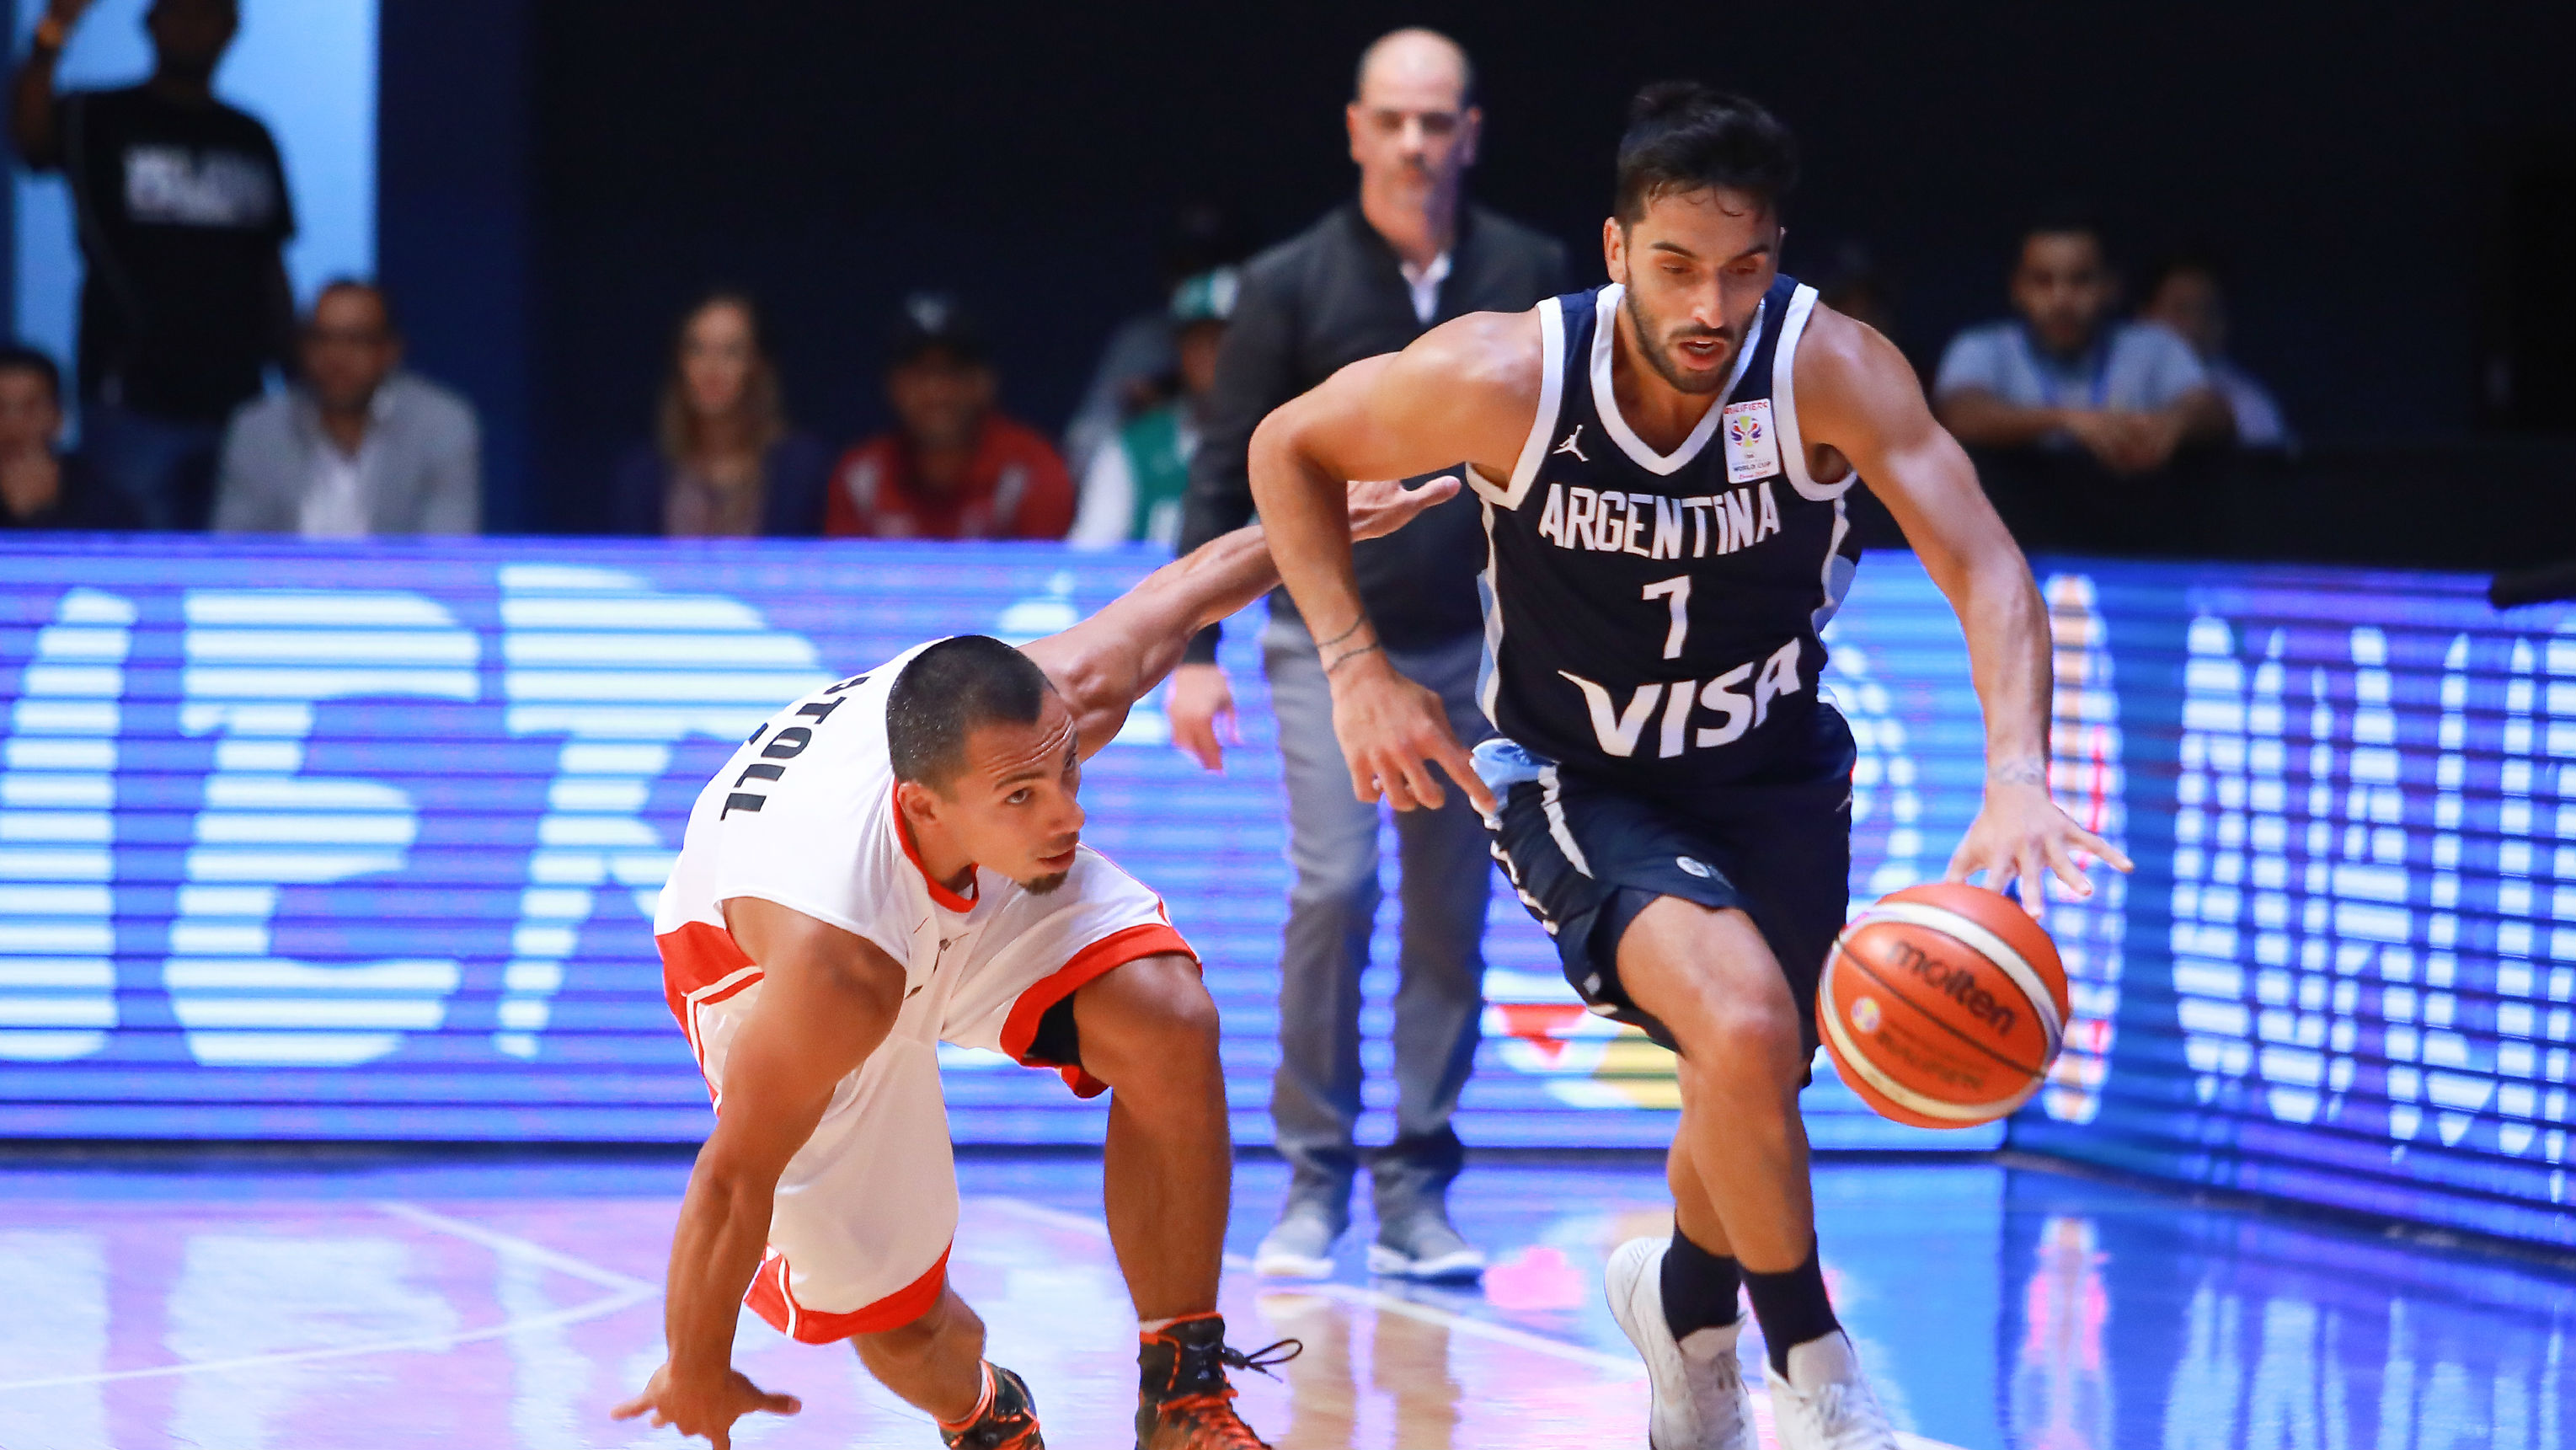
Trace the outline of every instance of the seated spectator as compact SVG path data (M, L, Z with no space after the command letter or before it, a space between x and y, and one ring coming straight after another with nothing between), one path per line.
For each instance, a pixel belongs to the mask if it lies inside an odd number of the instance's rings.
M2225 441L2231 427L2228 412L2188 345L2159 324L2114 320L2117 285L2098 226L2070 214L2044 220L2026 231L2009 291L2016 318L1966 330L1951 341L1935 377L1934 403L1941 420L1964 445L1995 449L2083 450L2116 475L2162 469L2187 442Z
M821 531L830 457L821 441L788 425L778 374L763 345L759 314L749 297L721 289L705 297L684 316L674 338L670 370L659 399L655 442L635 448L617 469L611 513L613 533L672 537L813 537Z
M849 450L837 467L827 506L826 533L835 536L958 539L985 538L1054 539L1062 537L1072 520L1076 498L1064 465L1045 437L995 410L997 382L978 329L950 297L924 292L908 299L892 339L886 385L899 427Z
M1862 243L1847 241L1832 249L1830 264L1816 279L1820 302L1892 340L1897 336L1895 279L1877 263L1870 250Z
M312 539L408 535L463 535L478 532L480 513L480 441L477 417L461 396L400 369L404 346L388 296L373 284L341 279L323 287L301 332L299 379L285 391L247 404L234 415L222 446L213 529L219 532L295 533Z
M1139 414L1123 426L1110 445L1099 449L1083 479L1079 511L1067 541L1078 547L1099 548L1146 540L1170 549L1178 538L1191 461L1201 437L1202 411L1214 382L1218 352L1240 283L1233 268L1220 268L1188 280L1175 291L1171 307L1180 397Z
M2237 445L2247 448L2284 448L2293 442L2282 413L2269 389L2223 353L2230 320L2216 263L2205 255L2183 254L2167 260L2153 275L2140 316L2171 329L2193 349L2213 385L2231 412Z
M81 459L60 453L56 446L63 423L60 370L43 352L21 345L0 347L0 529L129 530L143 527L141 511L123 493L101 480Z
M1242 260L1249 252L1231 210L1213 201L1190 201L1177 208L1159 267L1165 303L1131 316L1112 331L1064 434L1063 456L1073 477L1087 480L1093 457L1113 441L1125 422L1144 410L1171 400L1177 365L1177 331L1167 298L1189 279Z

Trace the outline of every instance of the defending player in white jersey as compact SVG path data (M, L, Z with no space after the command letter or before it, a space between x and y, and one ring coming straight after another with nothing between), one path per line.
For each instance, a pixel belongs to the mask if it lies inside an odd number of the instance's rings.
M1232 1165L1214 1005L1158 896L1081 843L1080 763L1115 739L1130 707L1160 684L1195 631L1246 606L1278 582L1259 526L1230 533L1166 567L1080 625L1017 649L980 635L939 640L794 702L755 732L699 796L655 924L671 1004L710 1084L719 1120L697 1162L674 1237L666 1312L667 1359L643 1393L616 1410L728 1446L733 1422L754 1410L794 1414L796 1399L762 1390L729 1364L739 1302L808 1343L848 1339L878 1380L937 1419L949 1447L1040 1450L1038 1425L1026 1384L983 1360L983 1324L944 1279L959 1207L935 1053L940 1041L1002 1051L1027 1064L1059 1068L1077 1093L1112 1092L1104 1165L1108 1227L1140 1319L1140 1450L1250 1450L1260 1444L1235 1413L1225 1371L1259 1362L1226 1347L1216 1301ZM1352 484L1347 515L1354 538L1387 534L1457 489L1448 479L1408 492L1393 484Z

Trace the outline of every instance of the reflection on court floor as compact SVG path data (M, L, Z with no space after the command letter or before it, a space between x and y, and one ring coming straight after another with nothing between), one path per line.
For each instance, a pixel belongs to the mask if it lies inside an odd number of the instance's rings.
M664 1160L311 1166L250 1169L14 1165L0 1184L0 1445L18 1449L670 1446L677 1438L605 1419L660 1359L660 1272L685 1164ZM1930 1443L2035 1450L2351 1447L2573 1450L2567 1348L2576 1281L2563 1266L2423 1248L1994 1164L1824 1165L1817 1192L1828 1277L1896 1418ZM1461 1219L1495 1251L1496 1266L1475 1290L1389 1288L1358 1271L1366 1225L1344 1242L1344 1271L1318 1286L1270 1286L1232 1272L1224 1305L1241 1346L1293 1335L1307 1346L1277 1381L1243 1377L1248 1416L1284 1450L1569 1447L1642 1443L1645 1384L1599 1298L1600 1261L1621 1237L1666 1229L1658 1169L1487 1166L1461 1182ZM969 1160L954 1277L992 1326L994 1358L1026 1373L1058 1447L1129 1444L1135 1339L1097 1210L1097 1165L1080 1160ZM872 1385L848 1352L793 1344L745 1316L736 1361L757 1382L804 1398L802 1416L743 1422L739 1445L932 1447L928 1423ZM1234 1249L1249 1250L1280 1185L1276 1166L1252 1164L1240 1175Z

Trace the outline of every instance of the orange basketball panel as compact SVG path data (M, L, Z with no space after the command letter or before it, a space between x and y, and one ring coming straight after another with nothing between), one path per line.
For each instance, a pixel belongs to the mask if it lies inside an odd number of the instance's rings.
M1924 924L1866 916L1845 931L1839 947L1855 991L1865 986L1880 997L1901 1001L1924 1020L1924 1029L1944 1041L1944 1056L1959 1056L1965 1071L1990 1060L1997 1069L2021 1076L2043 1072L2054 1051L2054 1033L2017 981L1966 942Z
M1877 988L1839 949L1829 960L1820 989L1819 1029L1842 1081L1883 1117L1917 1126L1942 1129L1975 1126L2008 1115L2036 1092L2044 1079L2040 1074L2017 1071L1986 1054L1975 1052L1907 1001Z
M1891 894L1847 927L1829 958L1819 989L1819 1029L1844 1082L1884 1117L1924 1127L1953 1128L1988 1123L2012 1112L2037 1092L2059 1047L2069 999L2063 969L2047 933L2001 894L1955 883L1934 883Z
M1964 883L1938 882L1901 889L1881 899L1885 902L1915 902L1955 912L1990 931L2015 950L2050 987L2061 1023L2070 1011L2065 972L2051 936L2023 908L1997 891Z

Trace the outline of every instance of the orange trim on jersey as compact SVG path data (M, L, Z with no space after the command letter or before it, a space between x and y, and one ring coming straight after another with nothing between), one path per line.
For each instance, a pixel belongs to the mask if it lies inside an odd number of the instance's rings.
M1023 990L1013 1004L999 1037L1003 1051L1024 1065L1057 1066L1066 1083L1080 1097L1088 1099L1107 1091L1107 1085L1078 1067L1031 1063L1028 1056L1039 1024L1046 1012L1081 988L1116 967L1151 956L1178 954L1197 962L1196 954L1177 931L1165 922L1150 922L1118 930L1083 947L1060 969Z
M664 963L666 1001L689 1043L695 1062L705 1074L705 1054L697 1016L703 1009L732 997L760 982L765 975L723 928L706 922L690 921L655 939ZM720 1111L722 1091L711 1078L707 1084L712 1104Z
M899 783L890 793L890 805L896 834L904 853L924 881L934 902L951 911L963 914L971 911L977 900L974 885L970 880L970 894L962 895L950 890L927 872L894 790L899 790Z
M902 1289L849 1313L821 1313L797 1304L789 1281L791 1269L785 1256L774 1253L761 1264L743 1301L768 1324L802 1343L825 1344L861 1334L878 1333L900 1328L917 1320L936 1305L943 1287L950 1250L946 1248L927 1272Z
M693 999L703 1004L708 999L700 995L755 964L723 927L693 919L655 938L663 964L666 998L674 1015L686 1029L689 1025L686 1008ZM747 981L736 984L722 995L748 985Z

